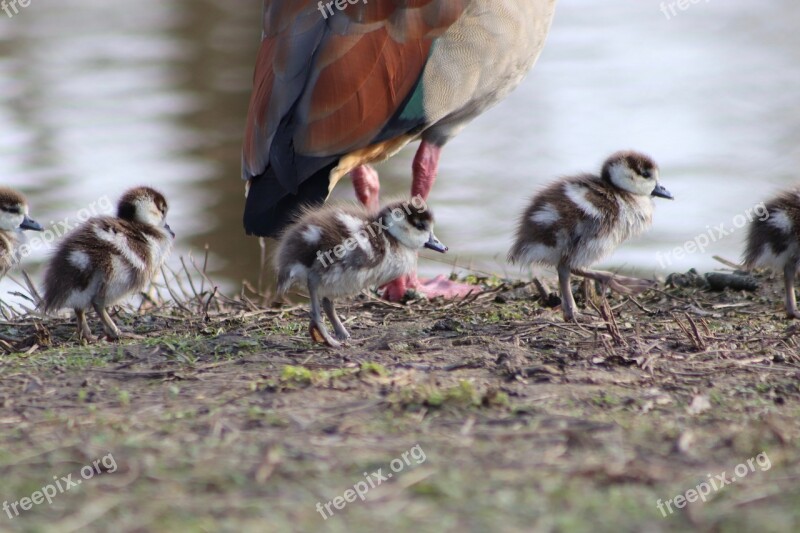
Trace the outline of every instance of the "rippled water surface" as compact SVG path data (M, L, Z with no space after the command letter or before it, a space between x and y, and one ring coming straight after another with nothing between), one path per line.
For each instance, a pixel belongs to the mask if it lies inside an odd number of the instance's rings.
M800 182L800 34L800 6L789 0L696 3L668 20L655 0L561 1L549 43L535 71L509 99L477 120L447 147L431 202L437 212L439 237L451 247L449 262L476 269L514 273L503 265L516 217L529 195L556 176L595 169L607 154L619 148L635 148L651 153L662 166L662 181L676 195L676 202L659 202L654 228L646 235L623 246L606 264L646 271L714 267L713 253L737 259L744 230L736 230L737 217L780 186ZM239 179L239 152L253 63L260 35L260 0L141 0L133 4L98 0L34 0L11 19L0 10L0 174L4 183L25 190L38 220L56 229L93 209L98 212L127 187L145 182L162 188L171 200L171 225L179 235L181 252L201 256L209 245L215 279L235 287L258 276L258 242L244 236L240 223L244 189ZM412 148L381 167L384 193L396 195L408 192ZM677 246L723 224L729 233L704 252L679 259L666 255ZM426 260L424 273L450 272L451 266ZM353 197L348 183L341 183L336 196ZM47 255L42 249L31 259L41 262Z

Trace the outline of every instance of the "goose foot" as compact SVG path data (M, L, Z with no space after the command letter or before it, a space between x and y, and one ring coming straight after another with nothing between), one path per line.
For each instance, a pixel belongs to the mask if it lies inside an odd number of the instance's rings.
M484 290L479 286L452 281L441 274L433 279L425 280L418 279L415 273L397 279L384 286L382 296L386 300L394 302L400 302L409 297L423 296L427 299L441 297L445 299L452 299L463 298L471 294L475 294Z
M317 322L312 319L312 320L309 326L309 332L311 337L314 342L324 344L332 348L340 348L343 344L331 337L324 325L321 321Z
M592 270L573 269L572 274L597 281L615 292L626 295L636 295L641 293L656 286L656 282L652 280L623 276L608 272Z

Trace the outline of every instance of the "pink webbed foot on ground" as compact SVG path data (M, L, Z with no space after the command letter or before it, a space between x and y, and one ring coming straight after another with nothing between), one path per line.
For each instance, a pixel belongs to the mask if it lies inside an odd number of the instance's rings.
M463 298L471 294L481 293L483 289L477 285L472 285L453 281L442 275L429 280L419 280L416 290L424 295L429 299L440 297L447 299L452 299Z
M429 280L420 280L413 274L396 279L384 286L382 295L384 299L394 302L401 302L410 294L416 293L430 299L441 297L447 299L463 298L471 294L475 294L483 290L480 286L455 282L442 275Z

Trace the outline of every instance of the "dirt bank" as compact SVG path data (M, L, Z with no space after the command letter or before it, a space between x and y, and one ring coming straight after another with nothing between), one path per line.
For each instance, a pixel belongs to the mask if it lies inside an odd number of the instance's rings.
M200 294L179 306L162 307L145 314L119 313L118 324L141 338L116 344L77 345L69 321L24 318L2 324L6 353L0 359L0 501L16 502L47 484L111 453L116 465L12 519L0 513L0 530L27 531L69 530L172 531L440 531L462 529L477 531L678 531L693 527L708 531L790 531L800 526L800 427L800 330L782 318L780 280L763 278L756 293L660 288L634 299L610 298L615 321L594 320L582 325L564 325L557 310L541 307L529 286L487 281L491 291L465 302L415 302L401 306L363 298L340 307L355 340L338 352L308 342L306 308L261 309L245 300ZM731 479L736 466L761 456L742 478L679 510L674 497L723 472ZM385 479L356 501L334 500L381 468ZM672 513L658 510L657 501L672 500Z

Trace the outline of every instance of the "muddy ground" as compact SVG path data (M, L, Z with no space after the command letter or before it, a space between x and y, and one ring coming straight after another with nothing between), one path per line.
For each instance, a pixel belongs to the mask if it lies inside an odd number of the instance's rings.
M0 510L0 531L578 531L795 531L800 530L800 329L782 317L780 279L762 278L756 293L663 287L632 298L610 297L614 320L605 321L591 305L587 311L593 318L581 325L563 323L558 309L542 307L532 286L483 279L490 291L462 302L416 302L395 306L367 296L339 305L354 340L338 352L309 342L305 307L261 308L248 299L211 296L205 291L181 304L143 311L121 310L115 320L139 339L82 346L75 342L70 321L21 317L1 324L0 382L0 502L15 503L70 475L76 484L27 510ZM691 504L674 498L713 480L718 487Z

